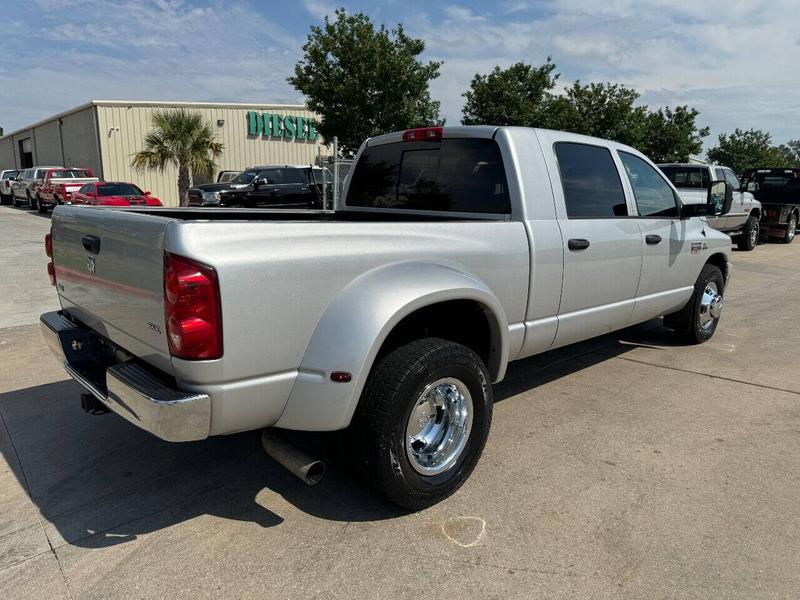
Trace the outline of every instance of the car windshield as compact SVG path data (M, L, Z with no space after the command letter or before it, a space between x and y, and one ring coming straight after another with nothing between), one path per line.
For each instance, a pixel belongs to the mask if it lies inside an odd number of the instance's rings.
M232 171L230 172L223 172L219 177L218 182L222 183L229 182L235 179L241 173Z
M661 166L660 168L670 181L678 188L703 189L707 188L709 184L709 177L707 167L675 166Z
M244 171L235 177L230 183L237 184L250 184L257 174L257 171Z
M67 169L63 170L57 170L51 172L51 178L54 179L77 178L86 178L91 177L88 171L81 169Z
M316 184L323 184L323 169L315 167L313 170L314 179ZM324 183L328 184L332 183L333 179L332 173L329 169L325 168L324 171Z
M110 183L106 184L98 185L98 192L100 196L130 196L143 195L142 190L133 184L125 183Z

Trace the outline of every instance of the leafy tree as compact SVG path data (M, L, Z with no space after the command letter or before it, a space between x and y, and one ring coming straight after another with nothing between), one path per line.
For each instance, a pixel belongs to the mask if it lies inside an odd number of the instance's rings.
M769 133L755 129L744 130L737 128L732 134L719 134L718 145L710 149L707 155L709 160L731 167L736 173L740 173L749 168L757 168L789 166L796 164L797 156L792 148L798 148L799 144L795 142L776 147L771 144L771 137Z
M565 107L557 113L562 121L548 124L554 128L613 140L633 146L637 145L643 137L647 107L634 105L639 95L635 90L616 84L608 83L592 83L584 85L577 81L567 89L565 99L555 103L568 103Z
M430 99L429 82L439 76L440 62L421 63L417 58L425 48L424 41L406 36L402 24L390 31L383 24L377 30L367 15L360 13L350 15L341 7L335 11L335 21L326 16L322 27L313 26L303 49L304 55L294 68L294 76L288 78L289 83L306 96L308 107L320 116L317 129L327 141L336 135L343 149L353 151L368 137L387 132L439 123L439 102Z
M505 125L540 126L544 123L550 91L554 88L559 75L553 73L555 66L548 56L547 63L538 67L519 62L506 69L502 69L498 66L488 75L476 74L472 80L470 87L463 95L466 100L462 112L462 123L466 125L482 124Z
M640 96L635 90L614 83L592 83L585 85L577 80L560 95L553 92L559 75L555 71L556 67L549 58L539 68L519 62L506 69L496 68L487 75L476 74L464 96L466 100L462 113L462 121L465 125L480 124L534 126L561 130L615 140L635 147L657 161L687 160L690 154L699 153L702 148L702 138L708 135L708 129L696 126L697 111L686 106L649 111L646 106L635 104Z
M703 145L702 138L708 136L709 132L708 127L698 129L696 122L698 111L687 106L678 106L673 109L667 107L646 113L644 124L644 134L637 148L655 162L686 162L690 156L699 154L702 150Z
M193 175L198 174L211 177L216 169L215 159L223 152L223 144L214 140L213 130L210 124L204 121L200 113L179 109L172 111L155 111L152 116L152 122L154 129L145 136L145 148L134 155L131 166L138 170L153 169L163 172L167 166L174 165L178 170L178 191L181 206L188 206L188 192Z

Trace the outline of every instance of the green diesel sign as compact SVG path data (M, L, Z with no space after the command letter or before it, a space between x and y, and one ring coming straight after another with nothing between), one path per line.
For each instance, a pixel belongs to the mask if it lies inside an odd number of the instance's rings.
M315 142L319 137L313 120L298 116L284 115L277 113L261 113L254 111L247 112L248 136L257 136L262 135L266 137L287 139L297 141Z

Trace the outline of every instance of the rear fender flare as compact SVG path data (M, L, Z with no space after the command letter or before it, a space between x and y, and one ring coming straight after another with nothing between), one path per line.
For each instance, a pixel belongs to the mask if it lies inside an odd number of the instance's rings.
M507 318L501 304L486 284L454 263L409 261L383 266L361 275L344 288L329 304L313 333L285 408L276 426L299 430L318 431L343 429L349 425L376 356L390 332L404 317L425 306L453 300L473 300L482 307L489 321L492 349L487 367L494 381L503 378L509 354L509 338ZM334 383L329 379L333 371L352 373L352 380L347 383Z

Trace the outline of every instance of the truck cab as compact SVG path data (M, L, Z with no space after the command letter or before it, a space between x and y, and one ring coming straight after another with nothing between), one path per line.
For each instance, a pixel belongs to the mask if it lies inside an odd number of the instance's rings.
M735 238L739 248L743 250L752 250L756 247L760 234L760 221L762 217L762 208L760 202L742 185L730 167L699 163L666 163L658 165L678 191L683 202L687 204L704 204L709 183L716 180L726 181L732 189L733 199L730 212L716 217L709 217L708 222L710 226Z

